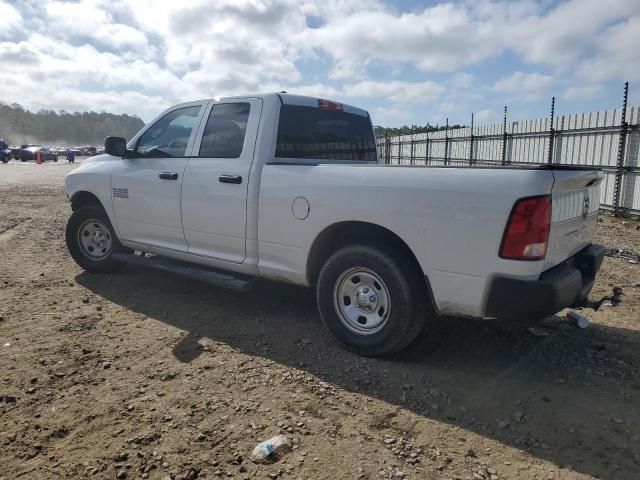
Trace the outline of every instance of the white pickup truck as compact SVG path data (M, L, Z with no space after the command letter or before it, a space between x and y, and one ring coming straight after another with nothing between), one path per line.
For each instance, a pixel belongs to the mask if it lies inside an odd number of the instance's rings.
M254 276L316 288L318 307L324 324L343 346L362 355L383 355L399 351L412 342L427 323L445 315L485 318L541 318L586 301L604 256L604 248L591 244L598 213L602 172L592 169L542 166L482 168L380 166L368 112L339 102L279 93L188 102L170 108L147 125L128 143L120 137L106 138L105 154L86 161L64 179L73 211L65 231L69 251L79 265L90 272L114 272L129 261L184 274L228 287L243 289L250 286Z

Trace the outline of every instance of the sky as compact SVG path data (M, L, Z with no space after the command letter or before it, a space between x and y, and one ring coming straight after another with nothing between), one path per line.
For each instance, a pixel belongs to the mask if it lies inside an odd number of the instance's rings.
M172 104L203 98L284 90L352 104L369 110L375 125L393 126L453 123L468 124L473 111L477 124L501 121L503 105L509 105L509 117L515 120L548 117L551 97L556 96L556 113L567 114L615 108L621 105L624 80L630 82L630 105L640 104L640 0L497 1L487 0L452 1L304 0L84 0L78 1L0 0L0 101L18 103L31 110L101 111L135 114L147 122Z

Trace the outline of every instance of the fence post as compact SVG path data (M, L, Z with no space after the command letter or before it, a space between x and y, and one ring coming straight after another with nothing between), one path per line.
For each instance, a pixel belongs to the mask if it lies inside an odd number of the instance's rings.
M389 145L389 129L385 127L384 132L384 161L385 165L389 165L389 149L391 148Z
M506 147L507 133L506 129L507 111L507 107L505 104L504 108L503 121L503 128L502 145L501 160L501 164L504 165L506 164Z
M624 164L627 130L626 114L628 97L628 90L629 84L627 80L624 85L623 108L622 106L620 132L617 159L616 172L614 190L614 216L620 216L623 212L624 208L620 206L622 183L624 172Z
M402 164L402 136L400 133L400 135L398 138L398 164Z
M448 118L446 119L445 132L445 137L444 156L444 165L447 165L448 153L448 129L449 125L448 122Z
M549 139L549 143L547 163L552 165L553 161L553 157L554 137L554 124L555 102L555 97L556 96L552 97L551 108L550 120Z
M412 123L411 132L411 138L410 157L410 163L413 167L414 163L414 151L415 147L414 134L414 126Z
M474 126L474 113L472 113L471 116L470 138L469 155L469 165L473 165L474 163L474 153L473 149L474 143L474 136L473 132Z
M429 133L427 130L426 135L425 154L425 165L429 165L430 161L430 144Z

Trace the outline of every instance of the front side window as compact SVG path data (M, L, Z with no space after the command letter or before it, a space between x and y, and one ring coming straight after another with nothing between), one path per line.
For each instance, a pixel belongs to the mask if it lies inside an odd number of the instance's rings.
M200 157L219 158L239 158L242 152L250 110L250 103L238 103L216 104L212 108L202 139L199 155Z
M185 156L187 145L193 129L196 124L201 107L199 104L195 106L180 108L168 113L147 129L139 139L135 150L137 154L147 157L181 157Z
M373 132L369 118L364 116L345 112L313 107L294 105L281 105L277 142L275 156L281 158L294 158L339 160L376 161L376 147Z

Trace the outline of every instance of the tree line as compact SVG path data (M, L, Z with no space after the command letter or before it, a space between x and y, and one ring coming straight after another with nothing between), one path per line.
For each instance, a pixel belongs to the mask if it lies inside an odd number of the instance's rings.
M72 113L61 110L57 112L53 110L41 110L34 113L15 103L10 105L0 102L0 137L10 144L15 145L30 143L52 146L102 145L106 136L112 135L130 138L144 126L144 122L138 117L125 114L117 115L109 113L89 111Z
M428 123L423 126L409 126L405 125L401 127L390 127L374 126L374 132L376 137L392 136L391 137L403 135L407 135L440 131L447 129L448 128L444 125L432 125ZM467 127L465 125L454 124L456 125L449 125L448 129L451 130Z

